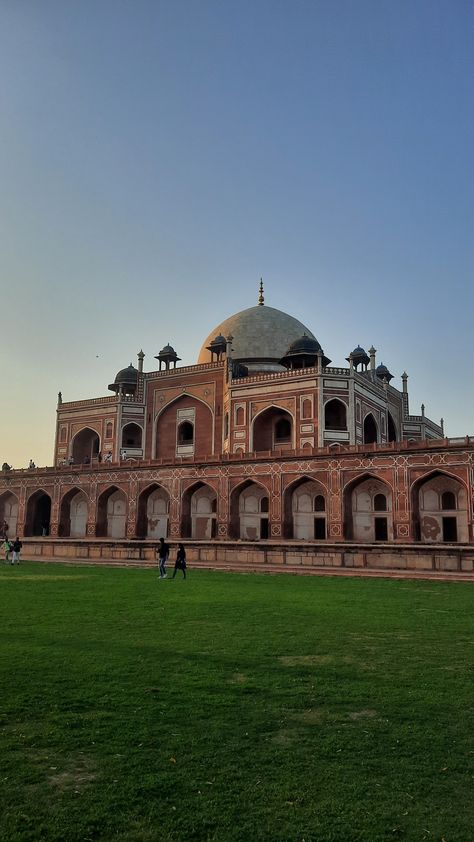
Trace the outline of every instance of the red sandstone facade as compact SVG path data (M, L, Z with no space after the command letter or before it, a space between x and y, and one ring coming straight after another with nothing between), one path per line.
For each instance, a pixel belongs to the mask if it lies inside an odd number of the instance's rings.
M383 366L375 367L375 352L357 348L348 358L349 368L333 367L312 335L292 318L264 306L249 309L228 320L236 338L216 328L216 339L204 343L197 366L175 367L178 357L169 345L158 355L160 370L144 373L142 351L137 366L120 371L111 387L115 395L84 401L58 402L54 468L2 472L0 479L0 519L9 522L10 531L28 537L74 538L77 543L99 539L156 541L159 536L197 541L301 542L319 552L325 544L355 543L368 545L435 544L470 546L473 542L474 439L445 439L442 427L424 415L409 415L407 376L403 374L401 391L390 385L391 373Z

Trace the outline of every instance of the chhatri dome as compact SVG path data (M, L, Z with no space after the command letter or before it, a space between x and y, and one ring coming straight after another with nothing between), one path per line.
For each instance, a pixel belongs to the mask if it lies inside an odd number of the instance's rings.
M260 282L258 305L236 313L217 325L206 338L201 348L198 359L198 364L211 362L211 352L209 348L217 336L232 337L231 354L232 359L245 364L249 371L283 371L284 367L280 364L280 360L284 357L290 344L304 336L315 339L313 333L297 319L277 309L264 305L263 283Z

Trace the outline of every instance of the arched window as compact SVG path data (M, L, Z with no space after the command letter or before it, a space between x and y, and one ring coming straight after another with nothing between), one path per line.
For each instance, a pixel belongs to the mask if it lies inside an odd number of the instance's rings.
M347 412L346 405L341 401L337 399L332 399L325 404L325 426L326 430L336 430L338 431L347 430Z
M325 510L325 500L324 496L320 495L317 495L314 499L314 511L320 512L324 512Z
M105 437L109 439L112 438L113 434L113 426L112 422L107 422L106 427Z
M127 448L141 448L142 444L142 430L140 426L134 423L129 423L122 429L122 447Z
M450 491L443 492L441 498L442 504L441 506L442 510L456 510L456 501L455 494Z
M269 501L268 497L263 497L261 500L260 512L264 513L268 513L269 509Z
M395 441L397 440L397 436L395 424L392 416L390 412L388 412L388 441Z
M374 501L373 505L374 507L374 511L387 511L387 500L385 494L376 494L374 497Z
M194 425L186 420L179 425L178 430L178 445L189 445L193 443L194 439Z
M364 420L363 430L364 434L364 443L376 443L378 440L378 432L376 423L373 415L369 413Z
M239 406L236 411L236 426L240 426L244 425L244 408L241 406Z
M277 420L275 424L275 443L283 442L287 442L291 440L291 423L287 418L282 418Z

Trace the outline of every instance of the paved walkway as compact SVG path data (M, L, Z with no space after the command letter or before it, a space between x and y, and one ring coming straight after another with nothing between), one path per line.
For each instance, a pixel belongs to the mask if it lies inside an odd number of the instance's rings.
M357 568L318 567L302 565L293 565L226 563L197 561L188 563L188 567L191 572L198 569L247 574L251 573L304 575L309 576L322 576L380 578L422 580L461 582L474 582L474 572L468 572L463 573L442 571L420 570ZM105 566L116 567L157 568L157 564L153 561L122 559L101 559L96 561L82 558L37 557L32 559L24 559L42 563L56 563L75 566ZM169 564L168 569L173 569L173 564Z

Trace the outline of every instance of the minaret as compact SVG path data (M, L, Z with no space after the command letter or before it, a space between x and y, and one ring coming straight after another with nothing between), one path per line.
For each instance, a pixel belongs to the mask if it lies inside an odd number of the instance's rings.
M264 303L264 295L263 280L261 277L260 282L259 292L258 301L258 305L263 307Z
M140 352L138 352L138 369L139 373L143 373L143 362L145 355L142 349Z
M373 345L372 345L369 350L370 362L370 370L375 373L375 360L376 350Z

